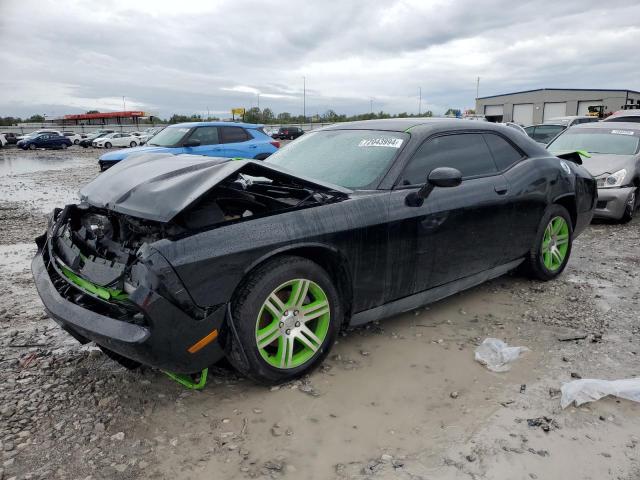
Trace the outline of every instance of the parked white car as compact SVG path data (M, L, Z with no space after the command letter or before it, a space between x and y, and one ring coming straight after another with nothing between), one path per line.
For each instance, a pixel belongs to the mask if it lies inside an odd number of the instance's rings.
M92 146L99 148L124 147L137 147L141 142L140 138L129 133L111 133L92 141Z
M63 131L62 134L63 135L69 139L74 145L78 145L81 140L82 140L83 136L80 134L75 132L69 131Z
M3 147L8 143L4 134L0 134L0 147Z

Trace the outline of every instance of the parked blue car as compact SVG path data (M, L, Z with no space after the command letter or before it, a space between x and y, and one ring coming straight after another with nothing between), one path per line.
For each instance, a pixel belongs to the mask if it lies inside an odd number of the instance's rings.
M216 157L237 157L250 159L263 160L276 151L279 147L279 143L266 134L261 125L241 123L217 122L191 122L169 126L149 139L145 146L124 149L102 155L99 159L100 170L104 170L134 154L154 152L161 153L202 155Z
M65 149L73 144L67 137L52 133L42 133L37 135L27 137L17 142L17 146L23 149L31 149L33 150L37 148L60 148Z

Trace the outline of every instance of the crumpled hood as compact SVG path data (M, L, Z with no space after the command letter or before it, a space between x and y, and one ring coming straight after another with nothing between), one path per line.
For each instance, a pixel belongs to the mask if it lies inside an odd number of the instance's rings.
M103 161L119 161L127 158L132 155L142 153L169 153L174 149L166 147L154 146L143 146L137 147L123 149L103 154L99 159Z
M590 158L583 158L583 165L595 178L606 173L610 174L620 170L626 168L628 173L635 171L635 160L633 155L623 155L601 154L592 153Z
M242 173L255 177L265 177L292 182L297 184L322 191L338 192L348 195L351 190L335 185L301 177L269 164L251 160L236 160L187 154L179 155L150 153L138 155L124 162L119 162L85 186L79 191L81 200L94 206L137 217L162 222L168 222L179 213L218 184L233 174Z

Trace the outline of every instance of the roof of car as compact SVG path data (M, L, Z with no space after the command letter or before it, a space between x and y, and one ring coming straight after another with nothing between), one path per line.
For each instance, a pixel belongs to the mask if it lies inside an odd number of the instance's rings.
M332 125L325 128L330 130L347 129L365 129L395 131L402 132L418 128L422 130L461 129L469 130L476 129L481 130L492 129L511 128L489 122L482 122L451 118L417 117L412 118L401 118L370 120L340 123Z
M230 122L216 121L214 122L190 122L180 123L167 126L170 127L184 127L188 128L206 126L234 126L254 129L259 128L264 126L260 124L254 124L238 122Z
M623 130L629 130L640 131L640 123L634 122L615 122L611 123L605 122L594 122L590 123L585 123L581 124L571 127L572 130L577 128L582 129L588 128L593 129L600 129Z

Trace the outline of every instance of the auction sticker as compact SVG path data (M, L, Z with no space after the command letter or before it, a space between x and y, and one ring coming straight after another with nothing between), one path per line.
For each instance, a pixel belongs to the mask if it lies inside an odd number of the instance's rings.
M622 130L611 130L611 134L626 135L634 135L634 131Z
M385 138L379 138L365 139L361 140L358 146L361 147L381 147L400 148L403 142L403 139L397 138L392 138L389 137Z

